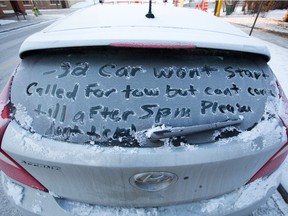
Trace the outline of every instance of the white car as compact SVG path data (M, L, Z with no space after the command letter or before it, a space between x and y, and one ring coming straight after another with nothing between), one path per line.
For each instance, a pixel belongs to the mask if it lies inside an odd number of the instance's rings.
M1 144L0 165L4 188L24 214L54 216L85 215L246 215L266 201L279 185L281 174L281 165L287 154L287 100L273 73L267 64L270 58L269 52L265 46L232 26L202 11L161 5L137 4L99 4L77 12L30 37L22 45L19 53L22 60L1 94L2 111L0 125Z

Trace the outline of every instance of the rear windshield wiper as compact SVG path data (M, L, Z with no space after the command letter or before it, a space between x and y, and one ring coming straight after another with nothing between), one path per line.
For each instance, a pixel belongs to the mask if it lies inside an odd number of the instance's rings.
M243 117L238 119L228 120L226 121L200 125L183 127L165 128L164 129L160 128L150 129L154 131L148 131L146 135L148 139L152 142L155 142L161 140L159 139L167 138L183 136L185 136L201 132L223 128L225 127L234 125L239 124L243 121Z

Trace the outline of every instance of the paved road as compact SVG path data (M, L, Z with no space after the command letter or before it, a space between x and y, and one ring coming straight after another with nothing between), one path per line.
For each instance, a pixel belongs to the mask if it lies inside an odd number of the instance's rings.
M18 56L18 52L21 45L24 40L29 36L34 33L39 31L44 28L50 24L49 22L44 22L46 23L43 23L8 32L2 33L0 33L0 39L1 43L0 50L1 55L0 56L0 87L1 91L2 89L6 83L10 75L19 63L20 62L20 58Z

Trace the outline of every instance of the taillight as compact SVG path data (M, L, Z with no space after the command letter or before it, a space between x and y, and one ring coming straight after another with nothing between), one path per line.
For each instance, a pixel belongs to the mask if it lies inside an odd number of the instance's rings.
M22 167L14 160L7 154L1 149L2 140L6 129L9 123L11 118L10 113L10 100L9 102L10 89L12 82L13 77L11 77L6 85L3 90L0 96L0 106L2 110L1 109L0 124L0 170L1 170L8 176L13 179L17 180L17 181L26 185L43 191L48 192L48 190Z
M257 179L267 175L271 173L277 169L284 161L286 157L288 154L288 140L285 145L273 155L265 165L250 179L248 183L252 182ZM277 81L277 86L279 90L280 106L279 116L281 119L286 129L287 139L288 137L288 100L282 88L278 82Z
M109 45L113 47L128 48L134 48L159 49L192 49L196 48L196 46L192 44L168 44L162 43L164 44L158 43L138 43L129 42L125 43L112 43Z
M41 190L45 192L48 192L48 190L39 182L32 176L23 168L8 155L4 152L5 151L0 150L0 168L6 175L15 180L30 187L32 187Z
M265 165L251 178L248 183L250 183L257 179L267 175L271 173L277 169L284 161L288 153L288 143L286 143L277 153L273 155Z
M10 94L10 90L13 78L13 75L8 81L4 88L3 89L0 95L0 133L0 146L1 148L2 139L5 131L11 118L10 113L10 100L9 98Z

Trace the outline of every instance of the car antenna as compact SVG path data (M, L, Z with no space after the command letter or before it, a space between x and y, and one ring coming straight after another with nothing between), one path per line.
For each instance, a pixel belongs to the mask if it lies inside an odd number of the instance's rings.
M154 14L152 12L152 0L149 0L149 10L147 14L146 13L146 17L150 19L151 18L155 18Z

